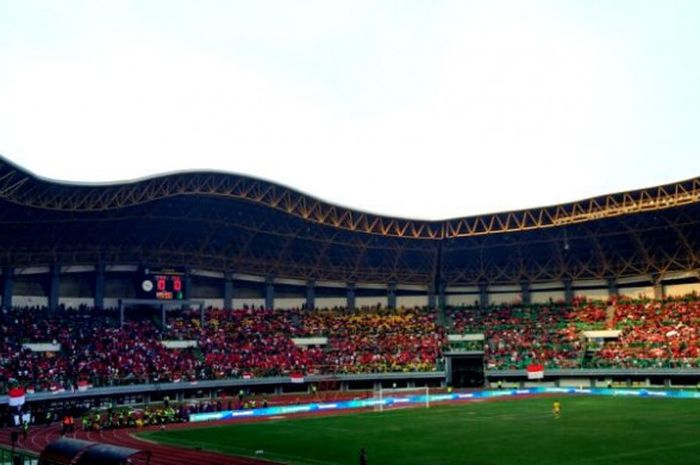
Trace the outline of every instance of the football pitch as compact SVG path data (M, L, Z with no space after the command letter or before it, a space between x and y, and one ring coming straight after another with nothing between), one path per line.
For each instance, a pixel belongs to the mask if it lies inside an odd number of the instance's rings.
M561 396L562 416L556 420L551 413L553 397L504 400L390 410L382 412L350 412L333 416L301 417L292 416L254 423L232 423L224 426L187 428L141 434L150 440L186 447L196 447L241 456L256 456L256 451L263 451L259 458L295 465L356 465L361 447L366 448L369 465L514 465L613 464L617 465L698 464L700 459L700 401L693 400L646 398Z

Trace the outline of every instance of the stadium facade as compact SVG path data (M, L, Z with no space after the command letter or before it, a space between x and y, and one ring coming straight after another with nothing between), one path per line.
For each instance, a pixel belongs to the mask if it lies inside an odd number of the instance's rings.
M237 175L212 172L178 173L118 184L75 184L44 179L0 158L0 287L2 308L47 307L50 312L62 306L112 309L134 299L142 303L156 295L178 308L190 305L230 309L248 306L274 308L357 308L366 306L439 308L438 317L447 327L446 307L508 303L570 302L578 296L600 299L613 295L657 298L700 292L700 177L667 185L607 195L561 205L439 221L423 221L374 215L333 205L273 183ZM339 390L426 386L480 386L496 380L513 381L525 387L529 376L525 369L492 369L484 364L484 351L444 351L444 364L428 371L363 372L344 374L309 373L299 385L287 375L254 378L198 379L190 383L168 382L96 387L84 392L36 392L31 401L69 402L88 397L98 402L149 403L171 394L175 400L214 395L222 391L297 392L325 384ZM559 386L608 383L691 384L700 383L700 368L688 367L547 368L545 382ZM0 405L9 402L7 396L0 396ZM166 301L155 299L164 311Z
M177 173L117 184L74 184L44 179L0 158L0 263L2 270L2 306L76 306L117 307L118 300L139 296L139 274L145 268L182 269L184 298L197 299L209 305L228 308L246 305L264 305L269 308L355 306L442 306L480 303L569 301L577 295L599 298L616 294L657 297L700 290L700 177L668 185L606 195L561 205L438 221L423 221L375 215L334 205L273 183L240 175L212 172Z

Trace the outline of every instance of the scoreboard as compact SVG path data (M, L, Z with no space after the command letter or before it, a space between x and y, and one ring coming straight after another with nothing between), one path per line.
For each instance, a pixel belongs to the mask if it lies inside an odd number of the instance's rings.
M156 269L150 268L144 268L140 278L139 293L141 298L155 300L183 300L185 293L185 270L174 268L160 268Z

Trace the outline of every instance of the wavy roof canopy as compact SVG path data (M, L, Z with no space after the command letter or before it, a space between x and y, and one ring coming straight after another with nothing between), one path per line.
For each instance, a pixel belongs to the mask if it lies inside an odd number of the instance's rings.
M414 220L375 215L334 205L273 183L239 175L210 172L177 173L130 182L110 184L71 184L42 179L0 157L0 231L1 262L6 265L55 262L78 263L99 261L175 264L311 279L420 283L490 283L646 274L697 268L700 178L634 191L606 195L561 205L438 221Z

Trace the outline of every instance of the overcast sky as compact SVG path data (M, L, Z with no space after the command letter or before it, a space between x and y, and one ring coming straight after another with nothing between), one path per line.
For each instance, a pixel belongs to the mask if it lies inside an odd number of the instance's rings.
M0 154L42 176L74 181L114 181L179 170L213 169L247 174L279 182L328 201L373 212L409 217L437 219L552 204L607 193L700 176L700 2L644 1L348 1L55 1L1 0L0 5Z

